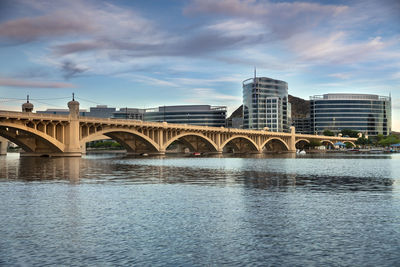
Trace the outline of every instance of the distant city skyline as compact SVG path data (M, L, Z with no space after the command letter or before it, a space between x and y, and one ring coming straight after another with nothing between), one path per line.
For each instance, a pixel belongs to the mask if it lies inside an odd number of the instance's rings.
M29 94L37 111L49 108L66 108L67 99L74 91L84 110L99 103L114 107L150 108L165 105L203 104L228 106L229 114L242 104L242 81L253 76L254 65L257 67L257 76L283 80L288 83L289 94L309 100L310 96L331 93L362 93L392 96L393 130L400 131L400 12L400 2L395 0L371 1L266 1L246 0L130 1L126 0L106 1L94 1L6 0L0 2L0 109L19 110L23 101L19 100Z

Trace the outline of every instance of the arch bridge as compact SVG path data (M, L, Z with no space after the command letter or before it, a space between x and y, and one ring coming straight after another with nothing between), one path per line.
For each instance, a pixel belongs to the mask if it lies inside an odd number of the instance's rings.
M180 146L195 152L219 153L228 152L250 153L275 152L296 152L296 144L301 142L308 143L312 140L318 140L323 143L332 144L339 141L354 143L356 138L331 137L325 136L296 134L293 126L290 133L278 132L271 132L263 130L251 130L188 125L184 124L175 124L129 120L124 120L105 118L79 117L79 103L71 100L68 104L70 111L69 115L40 114L29 112L0 111L0 135L21 147L25 151L20 155L29 156L80 156L86 152L86 143L107 137L117 141L130 153L164 154L169 149Z

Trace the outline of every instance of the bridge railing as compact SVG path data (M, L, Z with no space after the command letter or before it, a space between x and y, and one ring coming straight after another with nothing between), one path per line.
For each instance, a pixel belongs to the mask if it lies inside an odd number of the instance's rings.
M37 118L49 120L57 118L58 119L62 119L66 121L69 119L69 115L50 114L40 113L23 112L11 111L0 110L0 116L3 117L8 117L27 118Z

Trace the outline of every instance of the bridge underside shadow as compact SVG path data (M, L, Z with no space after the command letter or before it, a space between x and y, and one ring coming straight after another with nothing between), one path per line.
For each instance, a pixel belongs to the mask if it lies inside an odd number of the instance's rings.
M246 153L259 153L257 146L247 139L242 137L238 137L233 139L228 142L227 142L223 148L223 152L226 153L241 153L239 154Z
M296 149L305 150L303 149L308 149L309 147L309 141L304 140L301 140L297 141L295 145Z
M262 147L262 152L265 153L276 153L289 152L289 150L287 144L283 141L279 139L273 139L269 141Z
M159 152L157 148L155 147L149 142L140 136L129 133L121 132L112 132L104 134L104 135L116 141L123 146L126 150L128 154L136 154L147 153L158 154Z
M186 135L178 138L174 140L168 145L166 149L166 153L185 153L189 152L210 153L215 153L218 151L217 150L213 144L212 144L206 139L200 136L196 135Z

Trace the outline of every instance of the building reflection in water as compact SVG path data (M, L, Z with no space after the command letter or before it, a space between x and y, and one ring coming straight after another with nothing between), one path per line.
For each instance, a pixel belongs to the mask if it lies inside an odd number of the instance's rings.
M64 180L74 184L85 182L96 183L115 182L131 184L178 183L219 186L241 186L260 189L289 190L297 189L343 191L378 191L393 190L394 179L378 177L331 175L293 173L293 164L302 165L313 159L297 160L287 159L297 156L289 153L281 155L283 161L269 161L268 155L256 154L248 155L244 158L219 158L200 158L196 159L174 158L162 156L156 157L141 158L128 156L118 157L113 156L87 157L80 158L76 157L45 158L29 157L18 157L6 159L1 159L0 178L25 180L23 181ZM278 163L279 169L268 167ZM206 165L197 166L197 163L206 161ZM255 161L247 157L257 159Z

